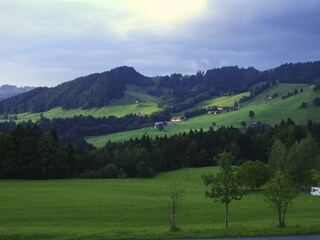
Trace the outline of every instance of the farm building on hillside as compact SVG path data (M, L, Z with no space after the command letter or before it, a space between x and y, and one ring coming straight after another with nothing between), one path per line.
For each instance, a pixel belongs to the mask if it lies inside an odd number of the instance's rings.
M170 120L173 122L185 121L186 119L186 117L182 116L172 116Z
M217 115L223 113L224 109L224 107L222 106L213 106L208 109L208 114L212 114Z
M154 127L160 130L162 130L167 123L164 121L160 121L162 122L156 122L154 123Z

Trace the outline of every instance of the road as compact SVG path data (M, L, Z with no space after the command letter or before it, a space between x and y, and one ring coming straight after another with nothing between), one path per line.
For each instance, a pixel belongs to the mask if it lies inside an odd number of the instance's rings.
M238 238L220 238L208 239L210 238L202 239L182 239L185 240L320 240L320 235L315 235L313 236L292 236L274 237L256 237Z

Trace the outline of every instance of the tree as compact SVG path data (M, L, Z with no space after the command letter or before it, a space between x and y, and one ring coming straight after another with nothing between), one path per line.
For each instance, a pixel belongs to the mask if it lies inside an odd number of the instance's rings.
M300 142L296 142L290 149L287 156L288 172L293 178L294 182L308 187L311 183L312 179L311 169L316 168L317 162L317 157L319 154L318 144L314 140L312 137L308 137L304 139L303 138Z
M169 185L169 190L168 194L169 200L167 206L167 215L170 226L170 230L172 231L176 231L178 230L177 221L177 213L179 208L181 207L183 198L184 191L183 190L179 184L175 182L174 184Z
M154 175L154 171L143 161L139 161L136 166L137 176L137 177L142 178L149 178L153 176Z
M266 199L270 204L270 207L276 210L278 214L279 227L285 227L285 219L288 208L292 205L292 201L296 197L298 193L296 188L290 176L279 172L277 172L273 178L265 185L264 195Z
M234 107L233 105L234 109L235 111L237 109L239 105L237 101L235 99L234 103Z
M253 119L253 118L255 115L254 111L250 110L249 113L249 118L252 119Z
M247 124L246 123L245 121L242 121L240 124L242 128L245 128Z
M286 171L287 165L286 161L287 153L288 152L286 146L278 139L277 138L271 148L269 163L271 167L274 172L279 171L283 172Z
M308 106L306 102L302 102L299 108L307 108Z
M315 97L313 100L313 104L316 106L320 106L320 97Z
M232 153L223 152L219 157L218 162L220 166L220 173L213 175L212 174L202 175L203 183L210 189L204 193L206 197L213 198L215 202L220 202L225 204L225 227L228 228L229 212L228 208L232 200L240 200L242 197L242 192L240 188L236 177L233 169L231 165L232 161Z
M271 173L271 169L267 165L262 162L258 160L254 161L247 161L240 166L237 175L242 183L253 191L256 189L258 189L270 179Z
M320 169L315 169L317 170L313 170L312 173L312 182L313 186L320 186Z
M33 176L36 178L44 179L65 178L69 176L69 168L67 160L67 154L56 138L50 134L45 134L40 137L39 141L38 150L40 157L37 161L32 164L32 169L35 175Z

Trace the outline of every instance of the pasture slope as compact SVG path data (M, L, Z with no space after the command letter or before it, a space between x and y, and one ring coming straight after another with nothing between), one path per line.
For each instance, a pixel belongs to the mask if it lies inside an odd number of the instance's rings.
M38 120L43 116L47 118L52 119L57 117L62 118L71 118L75 116L84 115L82 116L105 117L112 116L121 117L130 114L150 114L160 110L157 106L157 98L146 93L149 88L143 88L128 84L123 96L121 99L117 99L110 101L109 105L101 108L83 109L72 109L66 110L61 107L57 107L45 112L39 113L25 113L15 114L17 117L17 122L21 122L31 120L34 122ZM0 121L3 120L3 116L0 115Z
M293 206L287 213L287 228L277 228L277 215L263 199L261 193L253 193L244 197L241 201L233 201L230 206L230 228L224 230L224 204L215 203L210 199L204 197L204 186L201 180L201 174L217 172L218 167L206 167L189 169L189 178L187 182L185 169L160 174L152 179L118 179L100 180L96 179L88 180L75 179L63 180L29 181L0 180L0 239L31 240L59 240L138 239L198 238L208 237L284 235L320 234L320 198L303 193L294 201ZM168 229L166 206L168 185L174 182L180 183L184 190L183 204L178 215L178 221L181 230L172 234Z
M298 124L305 124L310 118L314 121L320 122L320 108L313 105L312 101L314 97L319 97L320 93L313 91L313 85L303 84L278 84L271 87L257 96L253 99L247 102L243 103L241 107L237 110L218 115L212 115L206 114L192 118L186 121L175 123L166 127L164 131L160 131L152 127L117 133L107 135L86 137L87 141L97 147L102 147L108 140L115 141L121 141L133 138L140 137L144 134L151 137L168 135L167 136L189 131L190 129L197 130L201 128L207 131L214 121L216 127L227 126L231 126L240 127L243 120L249 125L250 119L248 115L249 111L254 111L255 115L253 121L260 122L272 125L279 123L281 120L285 120L290 117L292 119ZM205 107L212 105L233 106L235 96L229 96L205 101L198 104L199 107ZM282 96L286 96L288 92L293 92L295 88L298 89L300 93L282 100ZM278 96L272 99L268 99L267 96L272 96L275 92ZM307 108L302 108L300 107L303 102L307 102ZM246 93L239 95L241 96L247 94ZM304 92L300 92L301 88Z

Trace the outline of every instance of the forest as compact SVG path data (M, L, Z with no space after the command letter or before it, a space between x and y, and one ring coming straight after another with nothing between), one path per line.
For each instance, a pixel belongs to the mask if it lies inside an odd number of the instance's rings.
M320 124L310 121L305 125L296 125L290 118L273 127L261 124L254 127L244 128L222 127L216 130L211 127L209 131L193 131L169 137L157 137L152 139L145 135L140 139L133 139L123 142L108 142L103 148L91 150L75 150L71 144L64 144L60 143L54 128L47 132L42 132L37 124L17 125L11 132L0 134L0 178L7 179L13 178L32 179L72 178L120 178L151 177L156 173L188 167L216 166L218 157L223 152L231 153L233 165L241 165L246 162L252 162L257 160L268 165L274 171L280 170L291 175L295 182L308 187L315 181L313 177L315 173L319 174L320 166Z

